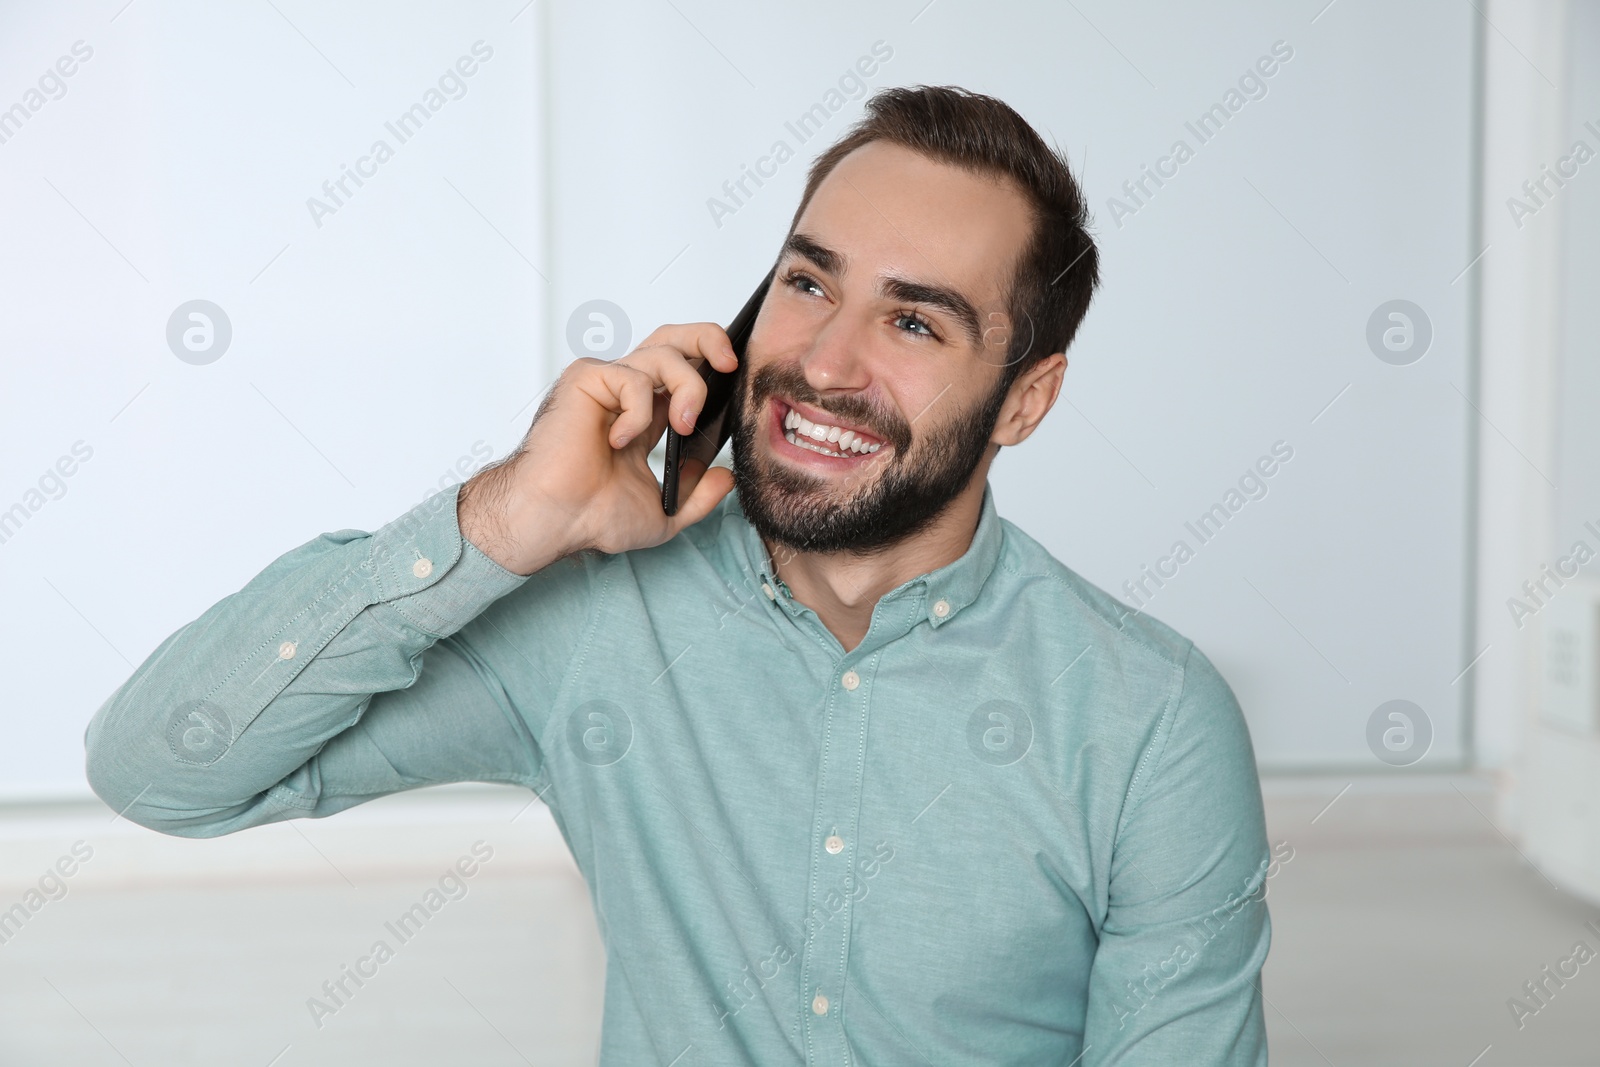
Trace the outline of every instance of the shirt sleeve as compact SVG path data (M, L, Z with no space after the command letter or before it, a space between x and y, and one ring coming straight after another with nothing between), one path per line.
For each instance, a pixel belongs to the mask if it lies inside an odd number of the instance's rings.
M1106 917L1092 968L1084 1041L1084 1065L1266 1065L1267 1053L1259 975L1271 940L1266 898L1267 879L1277 871L1268 852L1260 788L1248 729L1233 693L1209 661L1192 646L1175 696L1153 735L1130 794L1114 848Z
M107 804L137 824L178 836L207 837L294 817L321 817L388 793L430 784L460 781L501 781L538 787L544 765L537 744L507 690L505 674L514 671L523 701L549 700L586 615L585 566L575 559L559 561L530 576L514 575L489 558L459 533L456 487L439 492L375 532L344 530L324 534L276 559L244 586L168 637L95 713L85 732L87 776L93 789ZM531 641L508 638L507 630L534 631Z

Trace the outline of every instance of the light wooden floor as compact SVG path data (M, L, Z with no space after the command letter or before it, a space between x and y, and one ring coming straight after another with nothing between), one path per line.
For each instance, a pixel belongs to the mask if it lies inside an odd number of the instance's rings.
M1584 923L1600 924L1600 908L1548 883L1486 819L1493 798L1482 781L1442 777L1402 779L1366 778L1320 813L1351 779L1265 782L1271 841L1290 841L1296 855L1271 882L1268 898L1275 937L1263 979L1272 1063L1281 1067L1378 1067L1563 1067L1600 1064L1600 955L1564 984L1519 1028L1506 1002L1572 952L1579 940L1600 954L1600 939Z
M386 799L326 821L272 827L194 843L151 834L88 805L60 805L0 817L0 909L7 907L78 839L95 849L60 899L46 904L0 950L0 1067L50 1065L309 1067L313 1065L593 1064L604 970L586 890L545 811L517 791L462 787ZM1519 1031L1505 1002L1582 940L1600 952L1600 940L1582 925L1600 911L1547 884L1483 818L1492 801L1483 784L1464 778L1267 781L1271 839L1295 850L1269 885L1275 939L1264 980L1273 1064L1469 1067L1600 1064L1600 958L1584 967ZM384 925L411 906L478 839L496 854L404 945ZM382 937L396 953L318 1025L306 1003L322 989Z
M0 909L78 839L89 842L96 853L70 881L67 897L44 905L0 951L0 1066L308 1067L594 1064L597 1054L604 962L587 893L546 810L525 791L468 788L387 798L329 819L266 827L204 842L166 838L110 819L111 813L51 813L32 819L29 838L0 843ZM420 901L478 840L494 852L469 879L446 882L425 925L401 939L387 926ZM341 1006L321 989L369 953L381 938L395 953L358 986L347 977ZM313 997L335 1010L312 1012Z

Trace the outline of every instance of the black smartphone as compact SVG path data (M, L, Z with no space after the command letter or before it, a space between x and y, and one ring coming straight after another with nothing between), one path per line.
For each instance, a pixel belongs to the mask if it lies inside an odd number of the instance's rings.
M730 404L743 375L745 348L775 272L770 270L727 328L732 347L739 360L739 367L733 372L717 371L707 359L697 369L707 385L706 401L696 421L694 431L686 438L669 426L667 430L662 488L662 503L666 515L675 515L679 502L679 485L683 462L688 459L698 459L709 467L731 435Z

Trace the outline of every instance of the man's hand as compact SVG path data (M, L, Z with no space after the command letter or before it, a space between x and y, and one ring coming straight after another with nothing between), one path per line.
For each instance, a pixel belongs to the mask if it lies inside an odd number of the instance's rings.
M503 567L517 574L530 574L568 554L589 548L614 553L661 544L706 516L734 485L731 473L693 460L683 466L678 514L667 517L661 503L661 489L646 458L669 424L683 435L691 433L707 392L697 368L706 359L719 371L733 371L739 363L724 329L713 323L661 326L629 354L613 362L581 357L565 369L541 405L517 453L472 477L458 495L458 522L464 536Z

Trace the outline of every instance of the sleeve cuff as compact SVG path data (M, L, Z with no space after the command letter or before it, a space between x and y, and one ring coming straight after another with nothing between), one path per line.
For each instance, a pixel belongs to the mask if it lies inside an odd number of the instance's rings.
M372 577L376 603L395 610L410 626L437 637L448 636L463 627L493 602L521 585L530 577L510 572L488 557L460 533L457 511L460 484L432 495L374 533L364 567Z

